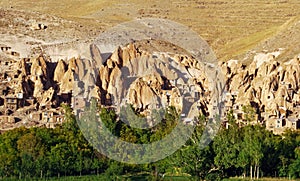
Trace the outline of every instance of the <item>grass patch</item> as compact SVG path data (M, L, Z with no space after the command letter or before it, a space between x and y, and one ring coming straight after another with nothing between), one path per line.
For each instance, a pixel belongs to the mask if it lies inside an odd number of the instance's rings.
M299 181L299 179L293 180L292 178L291 180L286 178L261 178L258 180L256 181ZM249 178L226 178L228 179L223 179L223 181L251 181L251 179Z

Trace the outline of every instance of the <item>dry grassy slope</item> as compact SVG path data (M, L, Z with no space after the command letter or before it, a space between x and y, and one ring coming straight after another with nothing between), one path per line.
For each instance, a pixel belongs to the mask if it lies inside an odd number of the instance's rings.
M284 49L281 54L277 59L277 61L286 61L290 60L296 56L300 53L300 16L297 16L290 19L281 26L271 28L261 32L256 33L240 40L231 43L226 49L227 54L225 60L228 60L229 54L233 57L237 59L242 60L247 64L251 62L256 53L262 52L266 52L276 51L279 49ZM240 47L236 52L233 47Z
M300 53L300 16L299 16L292 19L280 27L278 33L275 35L259 44L255 49L255 51L268 50L273 50L276 48L284 48L285 50L282 55L277 59L280 61L287 61L293 58Z
M58 1L50 0L1 0L0 7L11 7L19 9L32 10L56 15L79 22L88 26L106 28L108 28L118 23L140 17L150 17L167 18L184 24L190 27L202 36L213 48L219 58L228 59L242 54L251 49L264 40L277 34L284 23L300 14L300 0L203 0L179 0L175 1L165 0L166 1L154 0L150 1L132 0L125 1L117 0L62 0Z

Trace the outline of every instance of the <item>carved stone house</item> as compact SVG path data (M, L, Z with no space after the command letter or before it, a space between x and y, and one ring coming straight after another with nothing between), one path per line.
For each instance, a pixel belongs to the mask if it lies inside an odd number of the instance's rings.
M39 112L31 112L29 115L30 120L33 121L39 122L42 118L42 114Z
M1 84L0 82L0 96L4 96L8 94L8 89L9 89L7 85L7 84L2 82Z
M283 118L285 117L281 118L275 119L277 118L268 119L266 122L266 128L269 130L273 131L274 134L283 134L287 129L294 130L300 129L300 120L297 118Z
M84 109L86 106L86 99L84 97L76 96L77 97L72 97L71 106L73 109Z
M4 105L6 109L11 109L9 110L16 111L18 108L19 102L17 98L15 97L5 97Z
M0 123L3 124L12 124L16 123L16 119L17 120L15 117L11 116L0 116Z
M4 45L0 45L0 48L2 52L6 52L12 49L11 48L11 47Z
M42 122L45 123L46 127L49 128L55 128L56 125L61 124L63 123L64 119L64 115L60 114L55 110L48 110L50 111L46 111L42 113Z

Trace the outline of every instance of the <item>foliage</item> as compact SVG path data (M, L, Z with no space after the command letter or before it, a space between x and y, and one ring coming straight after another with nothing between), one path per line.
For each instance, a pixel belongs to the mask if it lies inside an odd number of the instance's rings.
M228 130L225 126L221 127L218 133L212 142L206 148L201 148L199 145L207 120L203 115L199 117L198 123L190 140L172 155L158 162L141 165L129 165L110 160L96 150L88 143L80 130L70 107L64 105L66 118L66 122L62 125L54 129L40 128L30 128L32 129L19 128L0 134L0 178L30 179L35 178L42 178L47 179L53 177L75 176L88 175L99 175L98 179L103 180L118 180L126 178L130 179L132 175L138 175L142 172L145 176L144 179L153 180L159 180L165 178L169 175L177 176L180 175L189 175L189 179L221 180L225 177L244 176L250 176L250 168L253 168L252 172L271 177L277 176L299 178L300 174L300 133L288 131L282 136L276 136L262 127L249 125L241 127L238 126L232 112L229 112L227 119L228 123ZM164 117L159 124L147 130L143 129L132 128L118 119L114 111L110 111L106 109L99 109L96 107L92 111L99 112L102 121L111 132L122 139L130 142L147 144L153 141L159 140L171 132L178 122L179 115L174 108L170 107L164 113ZM143 118L141 115L131 115L133 120ZM252 118L249 112L249 121L250 122Z

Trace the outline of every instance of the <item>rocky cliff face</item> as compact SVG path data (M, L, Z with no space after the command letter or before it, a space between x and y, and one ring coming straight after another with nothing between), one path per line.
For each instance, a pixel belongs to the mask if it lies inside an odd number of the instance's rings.
M83 97L87 99L95 98L104 106L117 106L130 103L138 111L147 115L147 111L161 107L174 106L179 112L196 106L202 114L209 115L214 108L212 97L213 93L210 87L214 85L214 80L209 80L207 72L207 65L195 59L191 56L184 54L143 49L141 43L137 44L131 43L124 47L118 47L107 60L103 60L100 52L96 45L91 45L90 49L92 59L74 58L67 60L60 60L55 64L43 55L29 59L23 59L15 63L16 73L9 73L10 77L14 77L9 83L10 90L9 95L15 95L22 93L24 99L32 97L36 100L37 108L52 107L57 108L63 102L70 103L74 107L76 103L72 100L70 95L77 97ZM250 64L246 64L238 60L231 60L220 64L226 82L224 92L225 98L225 112L233 110L237 118L243 120L243 107L250 106L254 109L258 122L265 123L269 120L284 119L291 119L298 121L300 106L300 63L299 56L285 62L277 61L284 50L280 49L273 52L264 52L256 54ZM82 109L88 101L81 105Z
M261 121L267 121L273 118L275 119L290 118L296 120L300 119L298 112L300 103L299 96L300 67L299 54L292 59L285 62L280 62L276 60L278 56L280 56L282 49L274 52L270 52L258 53L254 58L251 64L247 66L235 60L228 61L227 63L222 63L223 70L227 77L227 89L229 93L236 96L235 105L242 106L251 105L259 116Z
M113 104L118 105L126 103L133 105L134 108L140 111L145 111L154 108L160 107L175 106L178 111L182 111L183 102L183 98L189 98L189 104L195 104L199 100L206 103L210 97L199 97L200 93L204 94L205 91L209 92L208 87L208 82L203 71L204 64L186 55L151 52L146 51L136 48L135 44L130 44L127 46L122 48L120 47L116 49L108 59L100 68L99 72L102 104L106 105ZM202 108L204 112L207 111L207 107L203 106Z
M196 60L189 56L177 54L166 54L155 52L150 52L139 50L133 43L127 46L117 48L107 60L102 62L101 54L95 45L90 46L94 61L72 58L67 62L59 60L54 70L49 70L49 67L42 56L32 60L32 64L30 70L31 80L34 84L33 91L33 97L42 98L47 83L52 82L52 86L47 87L55 87L58 93L71 93L75 87L75 77L77 77L81 89L86 91L90 89L94 91L94 97L100 98L103 105L117 104L121 104L125 99L137 109L144 110L155 105L161 105L169 103L182 111L182 97L187 91L182 89L192 87L194 93L193 97L198 94L203 106L202 107L205 112L209 98L209 83L204 70L204 65ZM226 92L237 97L233 104L240 106L252 105L258 113L263 113L267 115L267 118L274 116L280 117L281 115L292 114L294 108L299 104L299 79L300 75L299 56L287 62L281 63L275 60L280 55L282 50L266 53L258 53L254 58L251 64L245 65L238 60L231 60L221 65L223 73L226 78ZM22 75L26 77L26 70L25 63L21 61L19 66L22 71ZM49 80L49 72L54 71L53 80ZM283 108L285 112L279 112L279 108ZM30 89L29 88L22 87L22 89ZM20 85L24 85L21 80ZM53 86L57 83L57 87Z
M144 110L157 107L170 105L175 106L180 112L184 103L183 98L191 98L194 103L198 101L198 108L204 114L209 115L209 109L212 105L211 99L212 93L210 89L210 83L205 70L205 65L189 56L177 54L158 54L137 49L133 43L126 47L118 48L106 62L100 68L100 85L102 92L102 104L110 103L121 104L124 98L138 110ZM224 120L226 120L226 112L233 110L235 116L244 124L248 124L245 119L245 108L250 107L254 110L255 118L253 124L259 123L269 125L269 129L285 127L290 122L292 126L287 127L295 130L299 128L300 92L299 93L300 79L300 56L296 55L293 59L285 61L281 61L277 58L283 55L284 49L279 49L272 52L266 52L256 53L250 64L247 64L240 60L231 60L220 64L226 82L224 92L225 99ZM126 77L137 78L132 81L123 78ZM120 91L125 94L120 96Z

